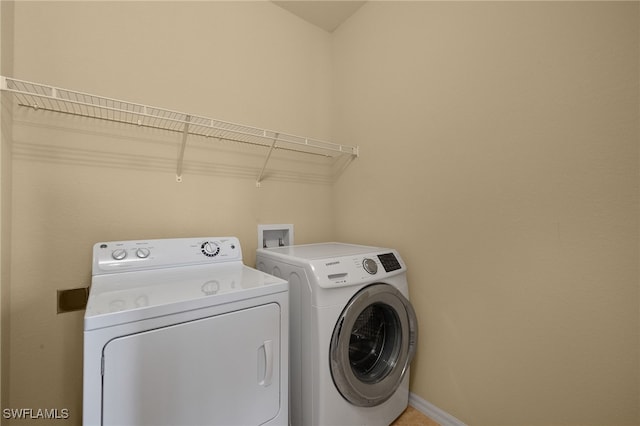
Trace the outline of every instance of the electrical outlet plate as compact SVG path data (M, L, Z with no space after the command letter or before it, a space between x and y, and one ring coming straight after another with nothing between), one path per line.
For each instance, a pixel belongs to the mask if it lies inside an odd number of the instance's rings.
M269 248L283 246L289 246L294 244L294 228L293 224L268 224L266 225L258 225L258 248Z
M63 313L84 310L86 307L88 296L88 288L82 287L84 288L79 288L63 290L57 290L57 314Z

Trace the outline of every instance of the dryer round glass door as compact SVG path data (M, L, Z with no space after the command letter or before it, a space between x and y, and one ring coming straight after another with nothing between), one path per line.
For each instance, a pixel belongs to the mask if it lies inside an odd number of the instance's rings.
M409 301L392 285L377 283L364 288L354 295L341 314L333 332L330 349L330 367L333 380L341 395L353 405L368 407L379 405L391 397L400 385L414 356L417 340L417 322L415 313Z

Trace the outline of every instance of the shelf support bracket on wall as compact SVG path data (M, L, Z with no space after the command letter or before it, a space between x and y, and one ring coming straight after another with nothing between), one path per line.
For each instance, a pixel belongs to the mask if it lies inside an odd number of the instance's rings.
M263 179L264 172L267 164L274 149L280 133L276 133L268 152L264 162L263 166L259 175L256 181L256 187L261 187L261 183Z
M351 155L347 156L346 160L343 161L342 164L337 166L337 170L334 174L333 176L334 180L337 180L343 173L351 163L353 160L359 156L359 148L357 145L354 149L354 153ZM336 160L336 163L339 164L339 160Z
M187 139L189 132L189 124L191 117L190 115L186 115L185 121L182 138L182 142L178 159L177 169L176 176L176 181L180 183L182 180L182 172L183 166L184 154L186 147Z

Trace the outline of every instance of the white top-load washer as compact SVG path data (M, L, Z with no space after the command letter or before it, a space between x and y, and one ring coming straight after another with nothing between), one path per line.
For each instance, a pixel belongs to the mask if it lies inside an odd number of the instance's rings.
M283 247L257 249L257 269L289 280L290 286L290 402L291 424L295 426L323 425L388 425L407 407L409 394L409 365L415 353L418 331L417 320L409 298L405 264L397 251L393 249L337 243L324 243Z
M213 237L97 243L93 249L93 274L84 323L84 363L83 424L108 426L145 425L288 425L288 282L243 265L241 246L236 237Z

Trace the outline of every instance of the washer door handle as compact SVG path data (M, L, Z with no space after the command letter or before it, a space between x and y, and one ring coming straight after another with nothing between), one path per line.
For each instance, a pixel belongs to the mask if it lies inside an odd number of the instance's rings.
M269 386L272 382L273 372L273 344L272 340L267 340L263 343L262 347L264 351L264 359L265 371L264 376L262 380L258 382L258 385L265 387Z

